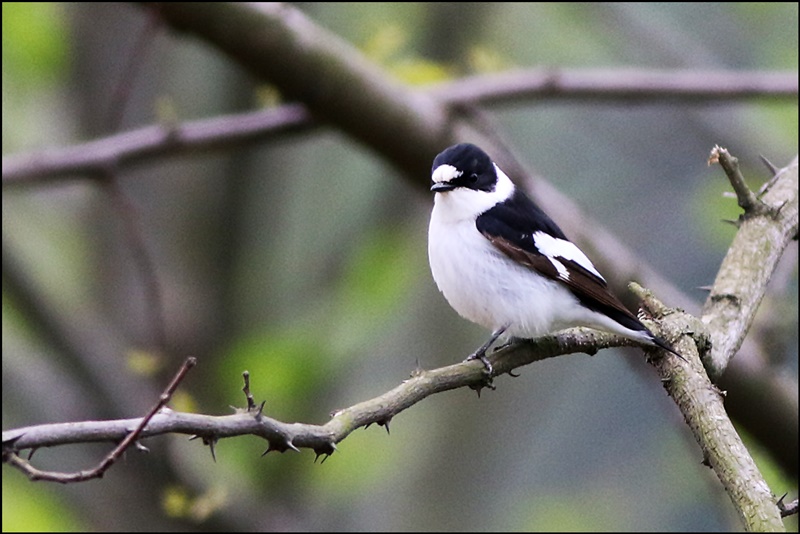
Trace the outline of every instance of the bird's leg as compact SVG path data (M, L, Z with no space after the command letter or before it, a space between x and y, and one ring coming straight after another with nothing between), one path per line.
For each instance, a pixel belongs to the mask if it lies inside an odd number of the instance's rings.
M488 349L505 331L509 325L505 325L494 331L488 341L465 359L468 361L478 359L484 364L487 374L491 376L493 372L493 368L485 354Z

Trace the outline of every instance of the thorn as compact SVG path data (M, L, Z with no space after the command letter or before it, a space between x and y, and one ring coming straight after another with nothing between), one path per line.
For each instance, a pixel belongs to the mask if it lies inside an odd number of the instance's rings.
M261 417L262 416L266 401L264 399L260 405L257 412L255 416L257 419Z
M384 427L386 430L388 435L389 434L390 434L389 424L392 418L388 418L382 421L378 421L377 424Z
M199 438L200 436L196 434L193 435L188 438L189 441L191 441Z
M320 461L320 465L323 464L332 453L331 452L323 451L315 451L316 455L314 461L315 464L320 457L322 457L322 460Z
M516 374L512 371L514 370L509 370L507 374L512 377L515 378L517 378L521 376L521 374Z
M4 451L7 446L9 447L15 443L27 433L23 432L22 432L17 435L9 439L4 439L2 443L4 449Z
M775 174L760 187L757 193L757 197L760 198L769 191L779 178L780 176L779 174Z
M215 448L218 439L213 437L211 438L204 438L203 441L204 444L209 446L209 447L214 463L216 463L216 459Z
M787 504L783 501L789 493L785 493L776 503L776 505L779 510L781 517L788 517L792 515L796 515L798 512L798 498Z
M764 156L760 154L759 153L759 157L764 165L766 166L769 172L771 172L772 176L774 176L778 174L779 168L777 167L773 164Z
M286 443L287 448L292 450L296 452L300 452L300 450L293 444L292 440L287 440Z
M272 441L268 441L269 444L267 449L261 454L261 458L262 457L269 453L273 451L276 451L282 453L286 450L285 447L278 446L274 445Z
M134 445L136 448L138 450L145 453L149 453L150 449L145 446L139 441L135 441Z
M714 287L710 285L706 285L704 286L698 286L696 289L710 292L713 288Z
M329 442L326 447L318 447L314 449L316 455L314 461L315 464L321 455L323 458L320 464L324 463L328 456L331 456L337 449L335 443Z
M468 386L472 389L475 390L479 398L481 397L481 391L485 388L492 390L496 390L496 387L493 385L491 377L485 380L480 384Z
M721 219L721 222L732 225L737 228L741 227L740 226L740 222L739 220Z

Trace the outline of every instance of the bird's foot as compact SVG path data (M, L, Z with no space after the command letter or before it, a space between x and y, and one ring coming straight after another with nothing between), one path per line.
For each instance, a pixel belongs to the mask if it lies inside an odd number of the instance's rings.
M486 356L486 352L493 343L504 333L507 328L507 325L496 329L492 334L488 341L466 358L465 362L477 359L483 363L487 377L488 375L488 385L491 386L491 381L494 371L493 366Z
M486 348L482 347L482 348L475 352L469 355L464 361L466 362L474 360L479 360L484 364L485 372L488 376L490 381L493 374L494 369L491 363L485 354Z

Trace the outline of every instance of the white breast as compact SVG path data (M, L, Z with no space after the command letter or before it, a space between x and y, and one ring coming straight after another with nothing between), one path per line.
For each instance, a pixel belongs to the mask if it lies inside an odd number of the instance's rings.
M475 228L475 218L459 219L452 216L454 211L448 210L447 202L439 202L438 197L431 216L428 250L430 265L435 282L449 303L462 317L492 330L508 325L506 336L528 338L537 337L575 324L564 319L582 311L577 299L561 284L538 275L529 269L515 263L497 249Z

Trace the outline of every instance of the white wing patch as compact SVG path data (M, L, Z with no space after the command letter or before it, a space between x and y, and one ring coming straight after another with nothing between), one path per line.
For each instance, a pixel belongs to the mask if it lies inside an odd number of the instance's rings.
M461 176L464 173L452 165L444 164L436 168L432 174L432 181L435 183L447 183Z
M558 271L561 278L568 279L568 273L565 266L554 258L561 257L575 262L604 281L605 280L596 269L586 255L575 245L569 241L554 237L542 231L539 231L532 234L535 246L551 261Z
M547 256L548 260L551 262L558 272L559 278L565 281L569 281L569 272L565 266L559 261L553 257Z

